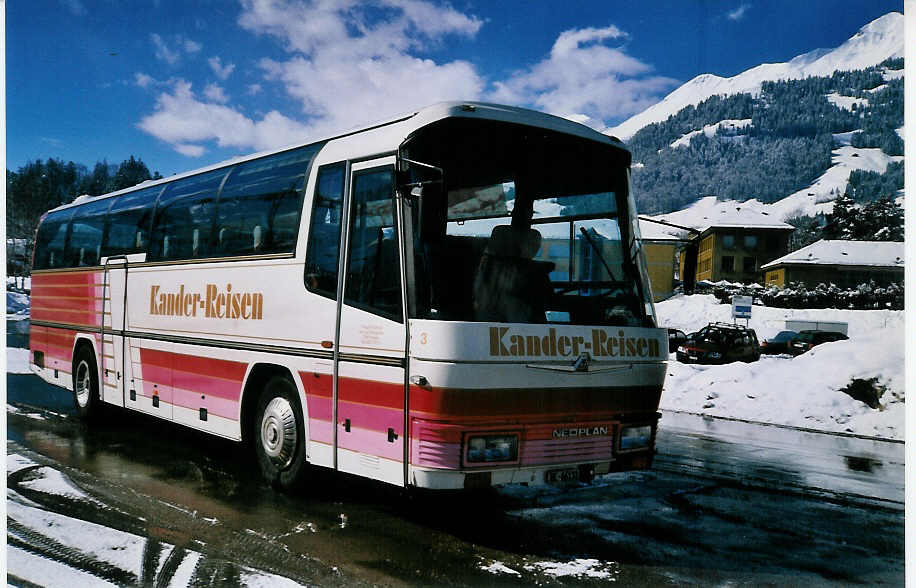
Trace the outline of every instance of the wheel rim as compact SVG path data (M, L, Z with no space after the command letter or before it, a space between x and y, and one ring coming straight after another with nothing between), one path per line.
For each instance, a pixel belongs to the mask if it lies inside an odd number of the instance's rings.
M88 363L83 359L78 365L75 380L75 396L77 403L80 408L86 408L89 402L91 391L91 386L90 369Z
M291 404L286 398L276 397L269 402L264 411L261 424L261 445L265 454L278 469L283 469L291 464L297 441L297 430L294 410Z

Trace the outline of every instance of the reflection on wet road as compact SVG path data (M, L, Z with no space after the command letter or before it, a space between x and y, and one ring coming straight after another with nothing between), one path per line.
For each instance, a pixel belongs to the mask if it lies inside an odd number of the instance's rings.
M280 495L261 484L245 451L235 444L134 414L114 410L103 425L88 429L68 416L66 395L30 376L9 376L8 438L10 571L16 577L43 584L24 575L40 559L51 577L79 579L83 573L112 584L201 585L513 585L596 585L616 581L626 585L851 583L903 583L903 445L665 413L658 439L659 455L652 471L610 476L594 484L563 488L516 488L479 492L411 492L317 469L307 490L293 496ZM64 530L73 527L98 539L94 542L74 542ZM23 401L42 409L25 409Z

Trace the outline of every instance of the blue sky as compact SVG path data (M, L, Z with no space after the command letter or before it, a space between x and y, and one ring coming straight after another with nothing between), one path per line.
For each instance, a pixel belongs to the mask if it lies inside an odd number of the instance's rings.
M7 169L14 170L31 160L54 157L90 166L102 159L116 164L133 154L164 175L201 167L235 155L273 148L343 130L444 99L474 99L520 105L575 118L600 129L614 125L653 104L682 83L703 72L729 77L764 62L781 62L814 49L837 47L870 21L893 10L903 12L902 0L727 0L617 1L429 0L204 0L198 1L34 0L6 2Z

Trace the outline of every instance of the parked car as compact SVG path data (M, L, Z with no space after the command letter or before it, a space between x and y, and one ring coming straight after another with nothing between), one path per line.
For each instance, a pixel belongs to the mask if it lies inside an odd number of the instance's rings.
M677 360L684 363L722 364L737 361L751 362L756 361L760 358L759 344L755 331L751 328L729 323L710 323L699 331L688 335L685 343L677 349Z
M794 338L799 334L796 331L786 330L780 332L772 338L763 340L760 344L760 352L763 354L776 354L789 353L789 346Z
M799 332L790 345L789 350L793 355L800 355L808 351L814 347L823 343L842 340L846 340L850 337L842 333L828 331L812 330L804 330Z
M668 328L669 353L673 353L676 352L677 348L683 345L687 339L687 335L683 331L676 329Z

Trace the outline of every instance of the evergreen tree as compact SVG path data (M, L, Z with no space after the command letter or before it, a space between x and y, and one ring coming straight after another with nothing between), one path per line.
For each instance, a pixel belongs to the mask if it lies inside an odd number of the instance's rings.
M853 239L853 226L856 222L857 212L855 205L853 201L848 194L843 194L834 201L833 211L827 217L826 223L822 230L822 238L830 240L848 240Z
M141 159L135 159L132 154L129 159L121 163L111 183L111 191L115 191L131 187L153 178L148 169Z

